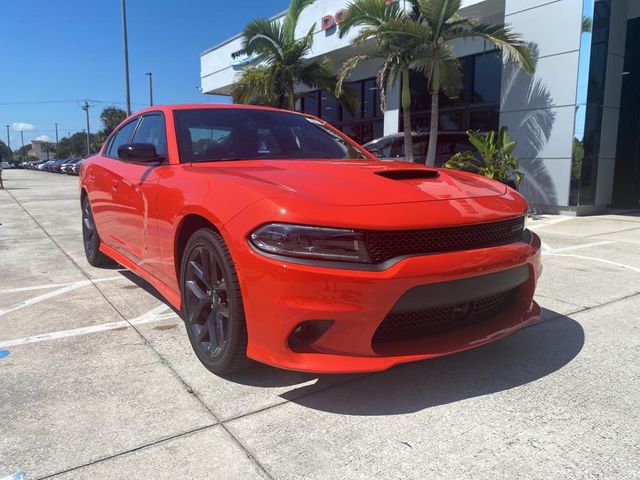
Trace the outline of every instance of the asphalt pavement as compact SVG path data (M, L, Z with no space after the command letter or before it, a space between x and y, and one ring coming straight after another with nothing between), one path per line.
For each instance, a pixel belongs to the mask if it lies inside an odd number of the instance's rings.
M83 254L78 177L22 170L4 170L5 189L0 191L0 477L91 479L101 478L328 479L457 479L640 478L640 212L592 217L537 216L528 223L544 240L544 269L536 297L544 311L542 321L492 345L446 357L397 367L382 373L362 375L319 375L290 372L258 364L227 379L216 377L201 366L191 349L182 321L149 285L124 270L90 268Z

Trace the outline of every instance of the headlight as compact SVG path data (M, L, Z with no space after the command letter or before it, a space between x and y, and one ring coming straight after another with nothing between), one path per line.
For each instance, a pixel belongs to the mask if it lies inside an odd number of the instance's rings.
M371 263L364 239L364 233L352 230L298 225L279 223L271 223L263 226L255 230L249 237L250 242L257 250L270 254L299 258L316 259L320 260Z

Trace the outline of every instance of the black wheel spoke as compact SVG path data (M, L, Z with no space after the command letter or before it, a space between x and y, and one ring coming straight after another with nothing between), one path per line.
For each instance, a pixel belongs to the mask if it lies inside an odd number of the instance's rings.
M193 260L189 263L189 267L198 280L200 280L207 290L211 290L211 280L206 271L206 267L204 267Z
M210 328L211 349L212 353L215 353L215 350L222 348L226 339L226 334L224 326L224 321L217 311L214 316L212 324Z
M205 321L200 327L200 328L196 335L197 340L199 343L205 341L210 335L210 323L209 321Z
M198 321L207 307L211 305L211 299L198 285L195 281L187 281L187 286L194 299L189 303L188 318L189 323L193 324L196 323L201 324L204 322Z

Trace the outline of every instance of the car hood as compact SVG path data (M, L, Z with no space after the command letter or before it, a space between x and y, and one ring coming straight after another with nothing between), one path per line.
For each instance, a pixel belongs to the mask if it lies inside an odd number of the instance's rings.
M333 205L347 206L362 205L376 205L461 199L503 195L507 187L502 184L477 175L451 170L431 169L417 164L364 160L262 160L258 161L237 161L191 164L189 168L224 180L241 182L266 196L293 196L299 199Z

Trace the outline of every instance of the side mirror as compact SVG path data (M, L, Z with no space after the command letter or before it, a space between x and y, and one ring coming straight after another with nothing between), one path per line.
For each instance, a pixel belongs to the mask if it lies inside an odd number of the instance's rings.
M118 149L118 158L126 162L134 163L149 164L160 162L165 159L160 155L158 155L153 144L145 143L132 143L121 145Z

